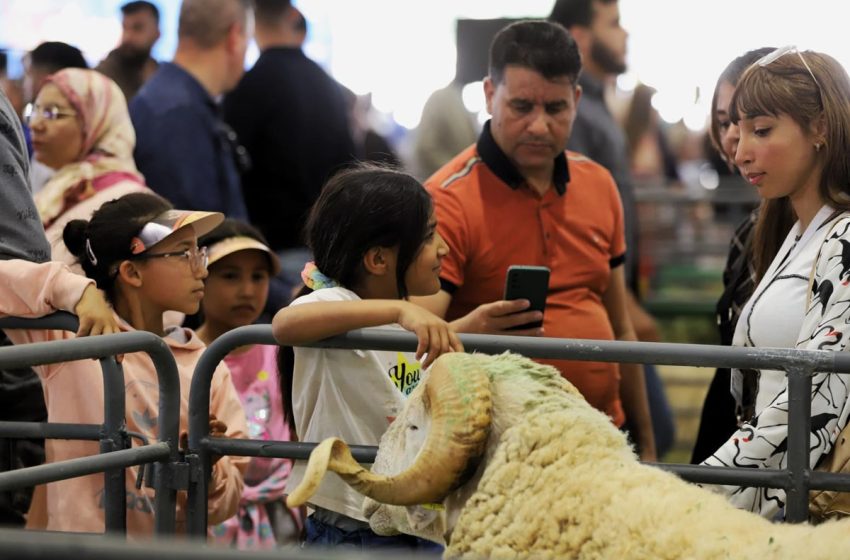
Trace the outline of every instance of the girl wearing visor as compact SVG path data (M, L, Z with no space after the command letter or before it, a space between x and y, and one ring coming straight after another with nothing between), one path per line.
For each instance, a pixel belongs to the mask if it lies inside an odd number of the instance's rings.
M207 251L209 259L209 275L205 281L205 295L202 303L203 321L196 334L208 345L230 330L255 323L265 307L269 291L269 280L280 272L280 264L275 253L270 250L262 234L248 224L228 218L222 224L199 240L199 246ZM287 508L284 502L286 485L293 462L288 459L255 457L251 459L245 475L245 486L237 515L210 529L216 543L243 549L268 549L280 545L297 545L303 523L299 510ZM225 359L247 417L249 438L271 441L291 441L293 434L288 419L292 413L284 408L277 363L277 346L250 345L233 350Z
M173 210L167 201L150 193L134 193L103 204L88 221L74 220L65 225L63 237L69 251L78 258L87 278L73 273L59 261L40 264L19 260L0 261L0 314L22 317L39 317L61 310L76 313L80 319L79 336L142 330L161 336L172 352L179 372L181 396L180 429L183 434L188 427L188 396L193 370L206 345L189 329L164 329L162 313L171 310L189 314L197 312L204 293L204 280L207 276L205 250L197 248L197 237L211 230L223 220L222 214ZM96 474L47 484L37 488L28 518L28 528L62 531L99 533L104 531L103 497L104 475ZM50 422L101 424L104 411L102 373L98 361L85 360L35 367L43 386ZM146 353L130 353L123 356L127 430L143 434L151 442L157 441L158 383L153 364ZM208 504L210 524L219 523L235 514L242 491L242 474L249 459L227 456L218 458L213 468ZM221 363L212 380L210 430L214 436L246 437L245 416L226 366ZM136 538L154 533L153 489L136 487L138 468L127 469L127 533ZM98 454L97 442L46 440L46 459L48 463ZM74 333L42 330L7 330L10 339L17 344L72 338ZM186 518L178 506L178 525Z

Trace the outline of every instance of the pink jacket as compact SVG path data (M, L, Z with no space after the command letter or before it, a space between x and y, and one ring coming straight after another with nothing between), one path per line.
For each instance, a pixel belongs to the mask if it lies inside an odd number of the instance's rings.
M40 317L58 310L73 311L85 288L94 281L73 273L63 263L53 262L38 264L20 260L0 261L0 316ZM28 528L78 532L104 532L104 519L102 506L103 476L98 474L51 483L36 492L30 512ZM103 423L103 386L100 365L93 359L35 367L44 389L49 422ZM132 353L124 356L123 366L126 391L126 422L128 430L143 433L153 442L157 441L158 386L154 365L146 353ZM243 488L242 477L250 458L223 456L214 467L208 504L209 524L219 523L236 513ZM245 415L226 365L221 363L212 380L210 412L228 425L227 437L247 437ZM179 371L181 392L180 431L187 431L189 390L194 367L206 347L191 330L184 329L163 338L171 349ZM127 531L132 537L153 534L154 520L151 509L154 493L152 489L137 490L135 486L137 469L131 467L127 472ZM98 442L46 440L46 457L48 462L98 454ZM40 330L7 330L8 336L16 344L74 338L74 333ZM178 529L186 518L182 507L178 505ZM185 493L179 493L177 504L185 504ZM128 331L133 329L121 321L122 329Z

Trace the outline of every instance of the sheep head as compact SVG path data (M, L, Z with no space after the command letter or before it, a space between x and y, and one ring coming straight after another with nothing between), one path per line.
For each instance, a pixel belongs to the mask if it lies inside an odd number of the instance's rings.
M443 526L439 503L474 471L486 445L490 424L492 408L488 376L480 362L465 354L446 354L435 362L425 380L409 397L405 407L382 438L372 472L368 471L353 459L345 442L335 438L326 439L312 452L303 481L288 497L287 502L291 507L305 503L316 490L327 469L335 472L348 484L368 498L363 508L374 530L381 534L409 533L440 542L442 538ZM404 508L395 508L387 506L409 506Z

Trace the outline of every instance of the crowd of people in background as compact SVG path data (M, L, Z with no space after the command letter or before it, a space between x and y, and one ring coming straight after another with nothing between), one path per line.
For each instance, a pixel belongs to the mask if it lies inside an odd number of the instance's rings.
M177 361L182 391L188 394L192 371L205 346L237 327L270 321L279 347L256 345L235 349L221 363L213 381L210 429L212 435L282 441L318 441L330 436L374 446L429 367L443 353L464 351L457 333L659 342L659 328L642 303L636 181L651 176L679 180L669 144L650 106L651 88L637 87L624 125L616 118L607 92L626 69L626 38L617 0L557 0L548 18L511 23L493 36L483 91L490 118L482 125L463 107L459 77L426 103L414 150L417 169L407 173L392 145L369 124L370 101L343 88L303 51L309 23L288 0L182 0L174 59L157 62L150 53L160 36L158 7L144 0L123 4L121 43L92 69L74 45L45 41L26 54L24 82L0 96L0 316L39 317L61 309L79 315L80 331L7 330L3 345L139 330L162 336ZM730 248L717 315L723 345L844 350L848 339L847 268L850 239L850 169L845 161L850 135L850 78L829 55L788 48L754 50L733 61L718 81L712 104L710 139L723 161L758 190L763 205L740 225ZM208 508L210 540L248 550L298 544L440 552L440 546L407 536L385 537L371 531L358 494L334 479L323 482L308 512L285 507L285 495L304 475L304 465L286 459L215 457ZM705 404L693 463L758 468L786 467L788 386L781 371L718 370ZM654 366L547 360L628 435L642 461L656 461L672 447L673 414ZM0 372L4 420L102 423L102 381L95 361ZM63 531L103 532L102 476L89 475L2 497L0 523ZM824 371L813 378L811 468L827 458L848 422L850 394L839 376ZM124 356L128 429L156 440L157 380L149 361L137 353ZM303 345L353 329L384 326L416 333L419 346L413 353L308 348ZM529 300L503 300L506 271L512 265L546 266L550 272L545 312L529 309ZM96 443L52 440L19 443L13 456L0 457L14 467L96 454ZM771 518L782 518L784 490L718 486L738 506ZM153 532L153 490L138 487L130 469L128 531L137 537ZM244 56L254 40L261 55L246 73ZM183 398L180 421L185 432L189 415Z

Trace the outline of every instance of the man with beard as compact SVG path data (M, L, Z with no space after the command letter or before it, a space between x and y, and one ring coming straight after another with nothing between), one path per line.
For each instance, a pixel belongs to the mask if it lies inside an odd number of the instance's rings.
M614 119L605 102L604 95L606 84L626 71L625 55L628 32L621 26L618 0L557 0L548 19L567 28L574 38L581 54L583 71L578 80L583 92L570 138L567 145L568 149L583 153L609 170L615 179L622 201L625 220L627 248L625 268L628 310L639 340L658 342L659 334L654 319L642 308L638 300L638 252L639 246L636 202L625 133ZM659 457L672 446L674 435L672 416L661 382L653 365L647 365L645 371L656 442Z
M158 62L151 57L152 47L160 37L159 24L159 11L155 5L146 1L141 0L129 2L121 7L123 17L121 42L95 69L114 80L119 86L128 102L158 68Z

